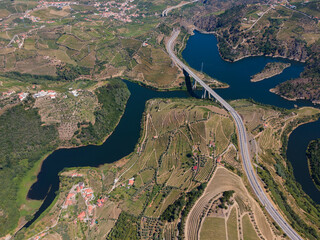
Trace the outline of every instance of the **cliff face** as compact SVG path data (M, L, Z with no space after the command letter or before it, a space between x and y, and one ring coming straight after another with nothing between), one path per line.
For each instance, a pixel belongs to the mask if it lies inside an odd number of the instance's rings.
M307 99L316 102L320 102L320 41L314 41L307 36L318 36L319 31L316 20L312 18L283 7L269 8L269 6L258 4L242 4L232 7L219 15L209 14L202 14L194 16L194 24L198 29L209 32L214 32L218 39L218 46L222 57L228 61L235 61L245 57L251 56L262 55L277 57L281 57L303 62L306 62L306 67L300 78L283 83L278 86L272 91L282 96L291 99ZM254 13L260 16L253 19Z

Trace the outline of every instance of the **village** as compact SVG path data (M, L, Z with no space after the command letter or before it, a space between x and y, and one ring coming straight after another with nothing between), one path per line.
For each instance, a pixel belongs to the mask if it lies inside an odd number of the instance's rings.
M100 15L107 18L112 17L117 20L124 22L132 22L132 18L135 18L141 16L137 13L138 11L135 4L130 4L135 1L134 0L130 0L125 2L120 2L112 1L105 3L95 3L94 5L97 9L99 11L99 15Z
M128 0L124 2L120 1L111 1L104 3L96 2L92 4L89 3L88 5L95 7L96 11L93 15L98 15L104 18L111 18L125 23L129 23L133 21L132 19L140 16L145 17L145 15L138 13L137 5L133 4L134 0ZM38 16L34 16L33 12L44 9L51 8L57 8L58 10L67 9L72 9L72 5L80 5L80 3L72 1L67 1L59 2L61 1L53 2L49 2L41 0L35 8L27 10L18 18L25 24L24 18L30 20L32 24L41 23L51 24L57 22L54 20L45 20ZM12 27L17 27L18 23L11 24L7 23L1 23L4 19L0 18L0 25L1 31L6 31L12 29ZM26 37L25 33L17 35L18 39L14 40L19 44L19 49L23 45L23 41ZM32 29L30 30L36 29L36 25L32 25ZM84 18L88 21L92 21L90 18ZM86 13L86 11L82 11L84 12L79 13ZM72 17L76 17L74 14ZM19 35L21 39L23 40L19 39Z
M27 99L27 97L32 93L28 92L20 92L16 94L17 93L13 90L8 90L10 91L3 92L1 93L0 100L13 96L17 95L20 101L23 101ZM55 99L57 96L58 95L56 91L52 90L42 90L32 94L32 97L36 99L38 98L47 97L48 97L51 99ZM80 92L82 92L82 89L75 89L69 88L69 91L67 91L75 97L78 97ZM67 98L67 94L63 94L63 98ZM32 87L35 88L35 86Z
M136 5L131 3L135 0L127 0L129 1L122 2L110 1L105 3L95 2L93 5L99 13L97 14L103 17L108 18L112 17L117 20L128 23L128 22L132 22L132 18L135 18L140 16L137 12ZM68 7L73 7L71 6L80 4L76 2L49 2L41 0L35 9L31 11L27 11L22 19L24 18L29 19L33 22L41 22L40 17L31 16L32 11L43 9L51 7L55 7L61 9ZM53 23L56 21L48 21L45 23ZM91 19L86 18L87 21ZM144 15L141 16L146 17Z
M97 199L94 193L94 191L90 186L86 186L84 182L80 182L74 185L73 185L61 207L60 213L56 222L52 227L38 234L30 239L34 240L38 240L42 238L47 235L49 229L53 228L59 221L62 216L62 212L67 210L68 207L76 205L79 194L83 199L86 205L86 209L80 212L73 221L74 224L77 224L77 222L89 223L90 227L91 227L99 222L95 218L95 210L98 206L98 208L103 207L106 199L105 197L101 197ZM69 176L73 178L78 178L83 177L83 174L77 173L73 173Z
M102 196L96 197L94 190L83 182L79 182L72 186L61 206L59 215L54 225L39 233L35 236L28 239L31 240L40 240L48 234L49 230L55 227L63 216L67 216L62 214L62 213L67 211L69 207L77 205L79 199L79 195L84 200L86 208L85 210L82 209L75 217L73 221L74 224L81 223L87 223L89 226L91 228L98 223L98 219L96 218L96 214L97 208L102 208L108 198L107 196ZM133 186L135 181L134 177L125 181L125 183L120 184L119 187L129 188ZM75 178L83 178L84 176L83 174L74 172L70 174L69 173L68 177Z

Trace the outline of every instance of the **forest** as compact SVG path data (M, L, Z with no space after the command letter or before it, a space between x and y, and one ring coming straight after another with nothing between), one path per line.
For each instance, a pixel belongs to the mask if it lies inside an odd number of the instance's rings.
M308 146L306 154L307 154L308 162L309 166L310 174L315 184L320 191L320 139L316 139L318 140L311 141Z
M110 134L118 123L119 120L125 109L127 101L130 95L130 93L125 83L118 79L114 79L109 81L107 85L97 89L95 93L97 95L100 106L95 112L95 125L89 123L89 126L82 128L77 136L83 144L100 144L108 134ZM86 125L86 123L83 124Z
M6 217L0 217L0 235L10 230L14 229L20 216L17 196L19 189L19 184L25 175L34 165L38 161L45 155L56 148L58 145L58 134L55 126L43 126L39 115L36 109L30 107L30 103L27 103L19 105L8 110L0 116L0 177L2 184L1 183L0 200L0 211L1 215Z

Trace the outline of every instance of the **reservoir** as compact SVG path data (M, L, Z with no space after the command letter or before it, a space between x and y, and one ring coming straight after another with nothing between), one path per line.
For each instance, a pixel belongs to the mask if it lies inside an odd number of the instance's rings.
M286 100L268 90L283 82L298 77L303 70L304 66L302 63L279 58L272 58L263 56L246 58L232 63L224 61L220 56L217 45L217 40L214 35L196 33L188 39L186 48L182 53L183 58L190 66L199 71L203 70L206 74L230 85L229 89L219 89L215 91L222 97L227 100L244 98L251 98L258 102L275 106L290 109L297 105L300 107L305 106L315 106L311 102L303 100L293 101ZM303 189L316 203L320 204L320 193L314 184L309 173L306 155L307 146L310 141L315 139L320 138L320 120L300 126L292 132L288 140L287 158L292 164L294 175L298 183L300 183ZM266 63L275 61L287 62L291 63L291 67L284 70L282 74L273 77L259 82L250 82L250 77L263 69Z
M234 63L225 62L220 56L218 51L216 38L212 35L201 34L196 32L188 41L186 49L182 53L183 57L188 63L192 67L200 71L203 62L203 71L209 75L221 81L229 84L230 88L217 90L218 94L227 100L242 98L251 98L255 101L280 107L289 108L293 108L295 104L299 106L312 106L310 102L300 100L296 102L288 101L274 94L269 92L269 89L281 82L298 77L303 70L303 64L297 62L281 59L277 59L265 57L252 57L244 59ZM90 146L68 149L61 149L54 152L44 161L38 176L37 182L33 184L28 194L29 199L45 200L32 220L24 226L29 227L53 201L59 188L59 182L58 173L65 168L74 167L82 167L87 166L96 167L102 164L115 162L133 152L140 136L140 124L146 101L152 98L180 98L191 97L186 91L160 92L145 88L131 82L125 81L131 93L124 114L115 130L107 140L100 146ZM290 154L292 144L295 151L300 151L301 155L305 153L303 146L296 147L298 143L294 141L302 137L308 139L305 130L300 133L296 133L301 127L299 127L292 134L289 140L288 157L292 164L294 169L299 169L302 179L295 173L296 178L303 188L313 199L319 203L319 192L314 192L313 187L305 188L304 182L309 185L311 180L312 186L316 189L312 182L307 167L306 172L294 164L296 162L306 166L306 160L298 158L296 153ZM291 62L291 67L285 69L283 73L277 76L255 83L250 82L250 76L255 74L263 69L266 63L276 61ZM308 137L312 139L320 136L320 131ZM314 125L307 124L302 127L309 128L311 132ZM320 122L316 121L316 127L320 130ZM318 201L316 196L318 193Z

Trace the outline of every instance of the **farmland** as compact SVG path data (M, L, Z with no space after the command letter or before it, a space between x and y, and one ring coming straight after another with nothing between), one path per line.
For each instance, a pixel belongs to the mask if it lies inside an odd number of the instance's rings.
M241 237L247 239L273 239L282 235L258 203L248 186L237 152L237 143L232 139L235 131L231 118L224 110L205 100L187 99L152 99L147 102L143 119L141 135L134 152L114 163L106 164L97 168L74 168L60 173L60 192L54 204L44 216L29 228L19 233L28 237L35 236L43 231L49 236L66 235L73 238L74 234L85 237L114 239L118 236L125 238L158 239L167 238L175 235L195 239L199 236L204 239L214 234L221 239ZM265 148L280 149L282 141L271 140L267 138L282 136L273 133L275 129L281 126L284 133L290 122L294 127L298 119L301 123L317 116L318 110L311 108L305 108L293 110L283 110L261 105L249 101L241 100L231 102L242 115L249 131L255 138L258 144L258 171L264 182L266 191L282 211L284 204L278 198L280 179L274 163L271 162L272 158L264 159ZM66 209L61 207L72 187L80 182L92 188L95 196L89 203L96 205L88 220L84 221L78 216L84 210L82 201L75 202ZM269 181L262 169L269 169L275 181L279 181L274 188L270 187ZM122 216L132 219L128 232L123 231L126 219ZM309 220L302 212L298 212L305 222ZM215 225L223 226L217 231L211 232ZM104 199L104 204L98 206L97 199ZM299 202L293 203L291 207L296 207ZM274 128L271 132L267 131L270 126ZM80 178L72 177L76 173ZM264 129L256 127L262 125ZM287 196L291 199L288 191ZM50 231L45 230L49 227Z
M132 233L144 239L148 239L152 236L157 239L177 231L177 223L181 212L177 212L178 216L169 217L164 214L172 214L168 209L175 205L179 199L188 206L195 201L196 192L202 193L204 184L211 178L216 166L216 159L227 148L231 141L231 136L234 132L234 127L231 119L224 110L214 106L209 102L192 99L154 99L147 102L144 118L142 135L134 152L128 156L112 164L107 164L95 169L83 169L67 170L60 174L61 184L60 188L61 192L54 205L47 214L24 233L29 237L40 232L56 220L61 210L61 205L64 201L71 186L80 181L84 181L86 186L90 185L97 197L106 199L102 207L97 207L93 216L97 221L82 222L76 217L81 209L80 202L69 208L77 210L75 212L61 213L59 223L50 230L57 234L65 234L66 230L62 233L61 224L68 223L68 231L94 238L98 236L107 236L111 239L123 230L120 223L116 221L120 214L132 216L139 228L132 227ZM101 214L108 210L117 212L113 219ZM69 177L75 171L83 177L75 182L75 178ZM70 223L77 219L76 226ZM92 229L98 228L99 232L95 233ZM109 227L100 227L101 224ZM115 210L110 210L111 206Z
M169 4L179 3L179 1L162 1L152 2L141 0L136 3L122 1L117 3L110 1L103 3L87 4L81 1L77 3L70 2L60 3L53 3L28 1L18 4L7 0L2 3L3 9L0 15L4 16L0 26L0 69L1 75L14 72L26 74L46 76L51 79L59 80L63 79L72 80L83 78L94 80L101 80L119 76L131 79L159 89L183 88L184 84L183 72L174 65L165 50L164 43L169 36L174 23L160 18L160 12ZM215 85L219 87L220 83L215 80ZM185 39L189 35L185 31L184 35Z
M174 65L166 52L165 45L174 27L181 27L182 31L177 41L180 55L193 28L217 32L222 58L231 61L251 55L279 56L308 62L301 79L280 85L273 91L288 98L305 98L317 102L319 97L317 89L319 40L318 22L283 6L277 5L269 9L267 5L242 5L243 1L206 1L200 1L172 11L168 17L161 17L161 13L166 7L181 4L180 0L165 0L157 1L141 0L133 1L77 2L13 1L5 0L0 3L0 115L1 141L0 168L4 186L0 192L0 236L11 233L30 219L42 202L26 200L27 190L35 180L43 159L51 152L60 147L70 147L102 143L118 124L130 94L125 85L116 77L128 79L159 90L185 89L185 79L182 71ZM192 99L156 99L148 101L142 124L141 137L133 153L115 163L93 168L64 170L60 175L61 185L56 200L34 225L19 232L17 239L45 235L50 239L68 238L109 239L158 239L191 236L209 238L211 226L225 226L218 229L216 238L225 239L239 238L250 239L279 237L282 233L265 214L254 198L242 170L235 127L228 113L211 102ZM319 110L311 108L285 110L257 104L251 101L240 100L231 102L243 118L249 134L251 155L265 191L294 228L306 238L318 239L320 209L302 190L294 179L290 163L286 161L285 153L288 136L295 127L318 117ZM72 188L81 182L90 187L96 196L87 202L78 193L70 206L62 208ZM297 1L298 11L318 17L318 2L302 3ZM200 72L202 78L215 87L228 87ZM88 205L96 207L90 215ZM27 94L25 101L20 102L22 94ZM45 94L44 97L31 97L36 94Z
M319 207L307 196L302 197L302 191L301 187L294 179L291 165L286 158L286 148L289 134L299 125L307 122L314 121L319 118L319 109L307 107L289 110L273 108L269 106L260 105L249 101L239 100L231 103L242 116L247 127L250 141L251 156L255 156L254 161L257 171L263 182L262 183L266 191L277 205L280 210L293 222L294 228L312 239L316 237L318 233L316 229L319 222Z
M211 225L209 229L217 229L215 232L217 239L226 239L226 233L229 237L242 236L244 227L243 216L250 213L250 219L249 224L254 225L256 230L253 231L261 238L271 239L279 234L270 223L268 219L261 209L258 203L254 200L246 189L242 179L237 175L224 168L219 166L208 184L204 193L197 203L193 206L187 219L185 227L186 235L187 239L196 239L199 235L205 239L209 239L208 234L208 224L213 224L213 222L221 227Z

